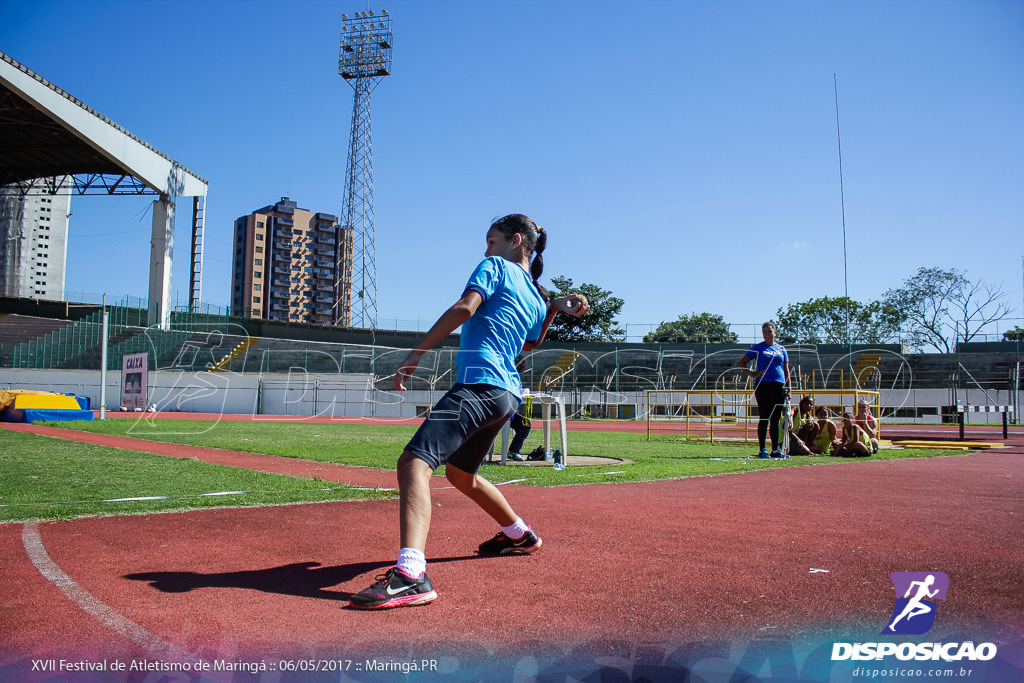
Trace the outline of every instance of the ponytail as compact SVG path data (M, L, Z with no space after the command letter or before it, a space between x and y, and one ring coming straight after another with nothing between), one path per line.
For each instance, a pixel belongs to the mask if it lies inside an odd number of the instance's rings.
M534 284L544 299L548 299L546 290L539 284L539 280L543 272L544 267L543 252L546 246L547 233L541 226L536 226L537 235L536 244L534 250L534 257L531 263L530 272Z

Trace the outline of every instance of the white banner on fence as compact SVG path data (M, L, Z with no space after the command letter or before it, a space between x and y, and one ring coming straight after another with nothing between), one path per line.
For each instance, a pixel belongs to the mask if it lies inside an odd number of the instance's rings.
M147 406L148 386L148 352L133 354L123 356L122 363L121 394L120 407L124 410L145 410Z

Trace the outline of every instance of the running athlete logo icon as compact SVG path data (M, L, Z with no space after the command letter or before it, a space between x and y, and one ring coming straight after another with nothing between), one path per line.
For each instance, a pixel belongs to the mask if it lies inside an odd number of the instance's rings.
M886 627L880 634L893 634L914 635L926 633L933 626L939 600L945 600L949 584L949 577L943 572L896 572L890 575L897 595L893 612Z

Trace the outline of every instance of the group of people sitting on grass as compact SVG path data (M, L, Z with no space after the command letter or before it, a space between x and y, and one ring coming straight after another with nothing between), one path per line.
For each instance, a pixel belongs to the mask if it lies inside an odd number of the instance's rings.
M792 426L789 436L789 453L795 455L830 455L842 457L858 457L869 456L878 451L878 421L870 412L867 402L859 401L856 416L848 411L843 413L841 431L830 419L831 411L825 406L814 407L813 397L803 396L792 416Z

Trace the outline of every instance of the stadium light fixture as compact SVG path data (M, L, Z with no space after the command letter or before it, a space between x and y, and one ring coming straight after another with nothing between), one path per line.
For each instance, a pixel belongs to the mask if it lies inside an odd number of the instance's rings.
M346 80L365 78L379 78L391 74L391 53L393 42L393 35L391 27L391 17L386 12L380 17L375 17L373 12L360 12L353 19L343 15L341 31L342 35L339 65L339 74ZM368 23L364 21L369 17L374 17L374 21Z
M336 325L352 325L365 328L375 328L377 324L376 282L370 93L383 78L391 74L393 36L390 16L385 10L379 18L372 11L358 13L353 17L342 16L338 72L355 91L340 228L351 236L350 266L339 261L335 270L335 289L337 293L334 318ZM354 300L349 296L355 292Z

